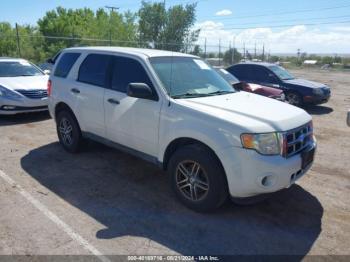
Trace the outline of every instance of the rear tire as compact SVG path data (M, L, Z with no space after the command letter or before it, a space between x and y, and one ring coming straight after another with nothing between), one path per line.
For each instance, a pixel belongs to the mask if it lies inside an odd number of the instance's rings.
M200 145L188 145L177 150L172 156L169 162L168 169L169 177L172 189L179 200L186 206L196 211L203 212L207 212L215 209L221 206L226 200L228 195L227 184L224 170L216 156L208 149Z
M56 119L56 127L58 136L60 143L66 151L70 152L71 153L76 153L80 151L83 139L79 125L77 121L70 111L65 110L60 112L59 112Z
M286 99L289 103L290 104L298 107L302 106L303 102L302 97L299 93L295 92L287 92L286 95Z

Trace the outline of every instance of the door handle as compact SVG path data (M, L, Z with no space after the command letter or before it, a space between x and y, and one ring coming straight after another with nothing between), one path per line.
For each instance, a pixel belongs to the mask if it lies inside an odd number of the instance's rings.
M81 91L75 88L73 88L72 87L71 92L75 94L79 94L80 92Z
M120 103L118 100L111 98L107 100L108 102L115 105L119 105Z

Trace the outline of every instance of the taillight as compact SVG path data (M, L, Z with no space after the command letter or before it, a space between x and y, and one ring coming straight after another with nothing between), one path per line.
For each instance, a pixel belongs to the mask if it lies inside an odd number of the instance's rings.
M51 80L48 80L47 87L47 92L48 96L51 96L52 88L52 84Z

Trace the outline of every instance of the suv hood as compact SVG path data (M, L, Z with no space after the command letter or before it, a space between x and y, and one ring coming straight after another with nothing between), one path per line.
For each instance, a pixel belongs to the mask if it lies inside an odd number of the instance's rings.
M26 90L41 89L46 90L47 86L47 82L49 77L50 76L44 75L40 76L31 76L11 77L0 77L0 85L1 85L8 89L13 90Z
M284 80L284 82L288 84L302 86L312 88L318 88L325 87L325 84L320 83L303 79L291 79L289 80Z
M241 127L243 131L258 133L280 131L286 131L300 126L308 122L313 118L303 110L292 105L258 95L242 91L231 94L185 99L177 99L177 103L195 110L212 116Z

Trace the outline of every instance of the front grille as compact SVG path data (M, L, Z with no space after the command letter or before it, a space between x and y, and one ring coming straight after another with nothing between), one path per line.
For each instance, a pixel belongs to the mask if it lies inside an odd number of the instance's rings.
M14 90L28 98L33 99L39 99L46 98L48 95L47 90L41 90L38 89L34 90Z
M310 144L313 140L313 129L312 122L295 129L288 131L284 134L285 145L284 152L285 157L290 157L300 152Z

